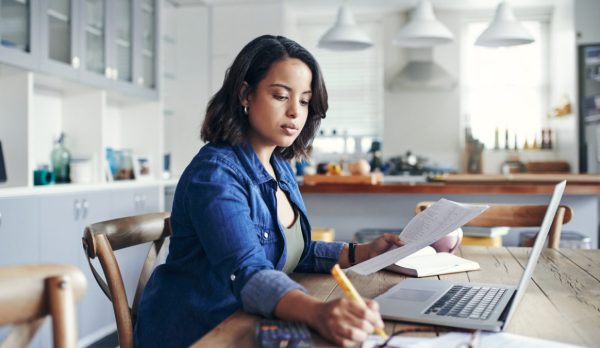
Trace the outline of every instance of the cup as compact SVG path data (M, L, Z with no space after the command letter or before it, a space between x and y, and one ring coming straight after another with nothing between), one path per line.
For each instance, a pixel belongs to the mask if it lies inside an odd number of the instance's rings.
M54 178L54 173L48 169L46 168L40 168L42 169L38 169L34 170L34 185L37 186L47 185L51 184L55 181Z
M92 181L92 162L88 159L72 159L70 163L70 171L71 183L80 183L78 184L91 183Z

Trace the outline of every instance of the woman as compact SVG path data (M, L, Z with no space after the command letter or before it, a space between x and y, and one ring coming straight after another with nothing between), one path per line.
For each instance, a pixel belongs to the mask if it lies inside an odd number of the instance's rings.
M303 156L327 110L327 93L318 64L309 52L293 41L283 37L266 35L257 38L246 45L238 55L227 73L222 88L210 99L200 137L207 143L194 158L182 175L177 186L171 218L173 234L166 263L156 268L144 291L138 313L135 335L138 346L186 346L194 342L238 309L257 315L305 322L323 336L340 345L352 345L362 340L377 327L383 327L376 302L368 300L366 309L344 298L324 303L308 295L301 285L290 279L286 273L296 272L328 272L336 262L344 268L379 254L400 243L398 236L386 235L370 243L353 246L339 242L313 242L310 237L311 229L295 178L287 160Z

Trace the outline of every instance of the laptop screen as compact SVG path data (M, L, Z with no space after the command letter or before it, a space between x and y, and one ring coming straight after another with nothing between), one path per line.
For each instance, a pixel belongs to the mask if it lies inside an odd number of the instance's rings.
M7 180L3 153L2 148L2 144L0 141L0 183L5 182Z
M516 291L515 297L505 321L505 324L509 322L525 292L547 238L548 233L559 205L566 186L566 181L562 181L555 186L553 194L547 209L541 226L532 249L524 272L521 278Z

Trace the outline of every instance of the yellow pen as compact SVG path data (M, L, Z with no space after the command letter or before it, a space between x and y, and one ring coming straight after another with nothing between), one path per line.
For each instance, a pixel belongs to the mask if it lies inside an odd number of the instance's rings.
M367 306L363 299L354 287L341 269L337 263L332 269L331 273L334 279L341 288L346 296L348 298L356 302L360 305L366 307ZM382 328L374 328L375 333L382 337L387 338L387 335Z

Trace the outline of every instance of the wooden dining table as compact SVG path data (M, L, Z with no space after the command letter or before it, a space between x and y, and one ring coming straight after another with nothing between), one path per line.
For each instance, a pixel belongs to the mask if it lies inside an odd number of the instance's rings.
M532 337L585 346L600 347L600 250L566 249L544 249L525 294L505 332ZM463 246L455 252L460 256L480 263L481 270L429 277L464 282L480 282L512 285L516 286L524 270L531 248L513 247L469 247ZM192 347L254 347L255 329L259 317L238 311L196 342ZM374 298L404 279L402 275L383 270L367 276L362 276L352 272L348 272L348 277L362 296L368 298ZM329 274L292 274L291 277L304 286L313 297L326 301L342 297L343 293ZM389 320L385 320L385 330L388 335L402 329L427 326ZM312 331L313 341L316 347L331 347L335 345L319 336L316 332ZM453 331L452 328L430 327L433 332L419 332L421 336L434 336Z

